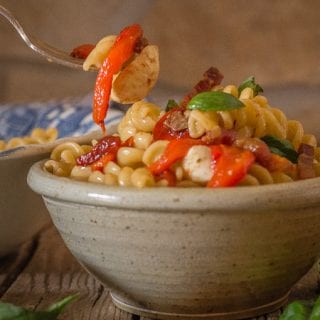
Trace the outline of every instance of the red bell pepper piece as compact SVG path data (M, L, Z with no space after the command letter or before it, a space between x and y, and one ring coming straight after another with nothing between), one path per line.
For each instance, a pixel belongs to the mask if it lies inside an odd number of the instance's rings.
M206 186L211 188L218 187L227 187L236 185L247 173L250 167L255 160L255 158L252 152L246 150L242 150L238 148L224 145L218 145L216 146L211 146L212 154L212 164L213 176ZM216 148L221 148L222 154L221 152L220 157Z
M176 175L172 172L170 170L166 170L156 176L156 180L158 181L163 179L167 181L169 187L173 187L176 186Z
M75 58L82 59L86 59L87 57L95 47L95 45L91 44L84 44L72 49L74 50L70 53L70 57L71 56Z
M135 44L142 36L143 32L139 24L134 24L121 31L116 40L107 57L100 68L96 81L94 93L93 110L93 119L102 129L105 132L104 120L107 113L112 85L113 76L120 71L124 63L130 59L134 53Z
M176 139L170 141L160 159L156 161L149 166L149 169L153 174L158 175L167 170L176 162L180 160L185 157L188 151L192 146L205 144L204 142L198 139L184 138L185 139Z
M102 171L104 167L109 161L113 161L116 159L117 151L118 150L112 150L112 152L109 151L109 152L105 154L98 160L92 164L91 163L91 167L93 171L98 171L96 170Z
M130 137L122 143L122 146L125 147L134 147L134 137L132 136Z
M185 129L181 131L175 131L171 129L164 124L168 117L172 115L172 114L176 112L180 112L186 109L179 107L172 109L164 114L158 121L155 126L153 132L154 141L159 140L169 140L185 138L190 138L189 134L188 129Z
M107 136L103 138L93 147L91 151L77 158L76 161L77 165L84 166L92 165L92 170L102 170L105 164L110 161L115 159L118 149L122 146L121 141L119 137L115 136Z

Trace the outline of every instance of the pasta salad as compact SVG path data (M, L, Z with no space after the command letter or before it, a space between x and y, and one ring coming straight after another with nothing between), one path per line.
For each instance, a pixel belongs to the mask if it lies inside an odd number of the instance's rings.
M86 69L93 65L100 68L95 86L93 108L93 120L105 131L104 120L116 81L120 78L122 83L117 96L124 97L129 96L133 103L120 122L116 132L111 135L106 135L99 141L93 141L91 145L80 145L73 142L66 142L56 147L51 154L51 159L45 162L44 168L55 175L112 186L137 187L207 187L211 188L250 185L260 185L287 182L320 176L320 150L314 135L306 134L301 123L295 120L288 120L286 116L280 109L270 106L266 97L262 95L263 89L255 81L254 77L250 77L238 86L232 85L222 86L223 76L217 68L211 67L204 74L202 79L179 102L169 99L165 112L158 106L139 98L149 91L158 75L159 67L157 49L142 38L142 30L138 24L126 28L117 36L106 37L88 51L84 65ZM137 96L137 87L145 87L139 91ZM150 59L151 51L154 55L154 59ZM144 54L146 47L148 53Z
M221 86L220 81L222 77L217 69L211 67L200 82L213 88L198 93L196 88L202 87L197 84L194 90L179 103L170 99L165 112L158 106L146 101L138 101L130 107L119 124L117 132L89 145L81 146L72 142L61 144L52 151L51 158L45 164L45 170L59 176L67 176L73 179L110 185L142 187L165 186L192 187L200 186L219 187L268 184L286 182L320 176L320 149L314 136L304 133L303 127L299 121L287 119L282 111L269 105L267 98L260 94L261 90L252 77L238 87L234 85Z

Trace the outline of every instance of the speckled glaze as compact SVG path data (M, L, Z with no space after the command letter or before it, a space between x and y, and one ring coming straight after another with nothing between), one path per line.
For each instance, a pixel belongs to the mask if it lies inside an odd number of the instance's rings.
M48 157L52 149L58 144L66 139L60 139L54 142L40 145L30 145L9 150L0 153L0 257L8 254L13 251L24 242L28 240L43 228L50 221L50 217L40 196L34 193L27 184L27 175L30 168L35 162ZM93 138L99 136L99 133L95 132L85 136L76 138L68 138L68 140L73 140L82 143L88 142Z
M85 268L111 289L113 300L120 308L138 314L160 319L228 319L249 317L274 310L285 302L291 287L311 268L320 252L319 232L320 228L320 178L298 182L276 185L209 190L205 189L153 188L141 190L130 188L113 188L55 177L42 170L43 161L34 165L28 174L28 182L32 189L42 195L54 222L68 247Z

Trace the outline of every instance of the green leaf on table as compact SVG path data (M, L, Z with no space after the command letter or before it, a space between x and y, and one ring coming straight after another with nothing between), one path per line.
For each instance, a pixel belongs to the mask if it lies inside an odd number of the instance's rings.
M294 301L287 306L281 315L280 314L279 320L308 320L309 318L310 313L311 309L309 304L303 301Z
M271 152L278 155L286 158L292 162L293 163L297 163L298 158L298 154L295 150L291 143L288 140L280 139L276 137L269 135L264 136L260 139L265 142L268 146Z
M221 111L237 109L245 106L239 99L228 93L223 92L219 91L210 91L208 92L203 92L198 94L192 98L189 102L187 106L188 109L197 109L203 111Z
M318 298L315 302L311 311L311 313L309 319L310 320L319 320L320 318L320 297L318 297Z
M78 294L73 294L51 305L47 310L43 311L34 311L27 309L8 303L0 303L0 320L55 320L68 304L72 302L78 298Z
M166 106L165 111L167 112L174 108L178 106L178 103L173 99L169 99Z
M241 91L242 91L246 88L251 88L253 90L254 96L258 95L260 92L264 92L263 91L262 87L258 84L255 83L255 78L252 76L248 78L243 82L242 83L238 88L239 94L240 96Z

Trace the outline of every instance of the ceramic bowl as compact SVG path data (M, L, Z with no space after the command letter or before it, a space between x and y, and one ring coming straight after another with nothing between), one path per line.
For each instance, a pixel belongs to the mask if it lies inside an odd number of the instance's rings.
M28 145L0 152L0 257L9 253L14 250L21 244L36 234L50 219L41 197L31 191L26 182L27 173L32 164L42 159L47 158L54 147L64 140L60 139L55 142L35 145ZM68 137L80 143L86 143L100 136L99 132L92 132L98 128L92 121L91 110L91 95L81 98L37 103L0 105L0 139L9 140L10 138L28 135L32 128L38 127L43 128L56 127L59 133L59 137ZM108 125L118 122L124 113L113 104L110 109L109 116L106 122Z
M111 290L112 299L117 306L132 313L159 319L229 319L253 316L274 310L286 302L291 287L312 267L320 252L319 232L320 228L320 178L297 182L266 186L217 189L148 188L140 190L133 188L109 187L52 176L43 170L43 161L32 166L28 176L28 183L35 192L42 195L54 223L71 251L83 266Z
M66 140L72 140L81 143L86 143L99 136L100 132L94 132L80 137L72 138L59 139L55 142L38 145L29 145L8 150L0 153L0 174L1 172L0 186L0 257L14 251L17 247L40 231L50 220L49 216L40 196L36 195L27 185L27 174L32 164L42 159L47 158L54 147Z

